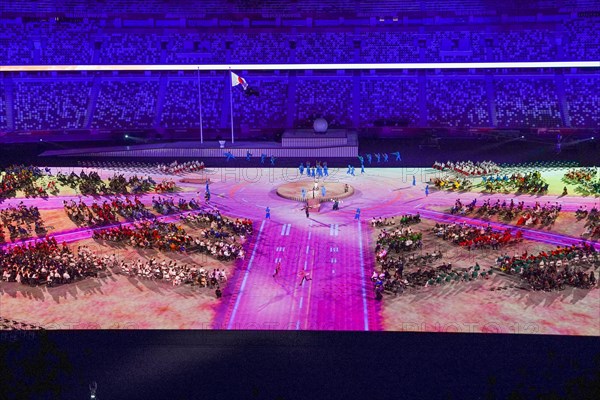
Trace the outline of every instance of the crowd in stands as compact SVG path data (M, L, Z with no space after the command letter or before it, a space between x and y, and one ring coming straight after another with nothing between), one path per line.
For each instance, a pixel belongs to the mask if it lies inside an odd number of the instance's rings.
M556 60L558 49L552 30L540 28L535 30L527 29L512 30L494 36L493 45L489 47L486 56L486 61L501 61L505 60L518 61L551 60Z
M488 161L474 162L469 160L467 161L460 161L452 162L454 161L441 162L435 161L432 167L434 169L442 171L452 171L465 176L479 176L493 174L500 172L500 168L494 161Z
M367 63L415 62L420 62L419 50L415 42L414 36L407 32L365 32L361 37L360 58L360 62Z
M170 79L167 84L160 122L162 127L171 128L199 128L200 120L200 111L198 93L198 83L197 79ZM222 80L214 79L201 80L200 85L202 104L202 120L203 128L219 128L221 123L222 99L224 87Z
M528 127L545 127L549 128L563 126L560 112L559 101L554 81L550 79L513 78L509 79L501 78L494 81L495 85L495 104L498 127L505 128Z
M184 64L213 63L222 63L226 61L226 36L218 33L203 32L196 30L192 32L179 32L168 35L170 39L168 49L166 53L166 62L170 64L175 64L179 63Z
M522 231L517 231L513 236L512 229L507 229L503 232L494 231L490 226L484 227L469 225L465 223L458 223L444 224L436 223L432 230L435 235L440 238L471 250L476 249L491 249L496 250L502 247L522 241Z
M311 128L315 118L324 116L333 128L348 127L357 119L361 127L389 126L474 127L491 126L490 107L496 109L496 126L500 128L564 127L570 125L579 128L596 127L600 122L596 110L599 96L597 76L569 75L564 82L564 111L560 106L558 85L555 75L545 74L537 77L503 76L494 79L496 90L494 98L487 97L485 77L464 75L458 73L426 76L424 99L419 96L420 82L416 75L399 71L369 74L365 71L359 79L359 105L352 100L355 94L353 77L349 75L299 76L294 78L296 85L295 98L289 99L289 88L292 78L285 74L247 76L251 90L233 90L234 124L247 133L250 129L286 127L288 110L294 110L294 123L297 128ZM192 77L168 77L163 99L158 77L99 77L99 85L94 87L92 78L78 76L74 78L26 76L13 79L12 97L8 95L6 84L0 84L0 129L13 128L19 131L99 128L104 129L199 128L198 80ZM201 78L203 128L211 130L228 127L227 109L223 109L228 95L222 79L210 76Z
M63 201L64 210L72 221L79 225L98 226L116 223L119 216L128 220L139 220L147 218L152 218L152 214L136 196L133 203L129 197L124 200L115 198L110 201L105 200L101 204L95 201L89 207L82 199L77 203L73 200L68 201Z
M117 58L121 64L159 64L161 61L160 53L161 55L159 36L155 34L148 34L134 33L120 34L116 33L108 36L107 40L103 41L100 50L100 61L104 64L111 64Z
M250 85L250 89L258 93L258 95L248 95L249 91L233 91L233 103L234 123L251 128L260 127L285 127L288 101L288 77L284 76L280 78L263 78L253 81ZM316 96L322 96L318 91ZM331 114L335 116L343 114ZM321 102L327 99L320 99ZM330 96L335 95L330 92Z
M468 204L463 204L460 199L457 199L454 206L450 209L451 214L468 215L473 214L478 218L489 218L496 215L501 219L507 221L511 221L518 217L516 225L521 226L521 225L528 226L535 225L548 226L553 224L559 216L562 207L558 202L553 205L548 202L542 205L537 200L533 206L525 206L524 201L516 203L511 198L510 203L503 199L502 204L498 198L494 204L488 197L481 206L476 206L477 198Z
M399 122L402 121L406 124L413 126L419 126L420 117L419 98L419 87L416 79L398 79L397 77L392 80L369 78L366 77L360 80L360 93L361 97L360 110L355 110L352 112L359 112L360 122L361 126L374 126L376 121L390 120ZM389 104L393 104L392 108Z
M43 36L41 42L40 60L41 64L58 65L72 65L93 64L93 40L91 36L93 26L84 22L74 23L65 23L64 21L59 24L55 24L50 27L48 34Z
M34 206L25 206L23 202L21 202L16 206L8 206L7 208L0 210L0 243L5 242L5 238L3 228L8 229L9 235L13 241L15 238L24 239L32 236L31 231L32 224L35 233L39 236L47 232L40 214L38 207Z
M200 114L198 98L198 82L195 80L169 80L167 84L167 88L161 116L161 125L167 128L181 128L185 127L190 128L199 127ZM212 103L203 98L203 120L205 116L206 109L210 107Z
M46 284L50 286L57 284L67 284L88 277L96 277L100 271L105 269L103 259L90 250L87 246L79 246L76 252L72 251L65 243L60 244L52 237L34 243L15 245L0 251L0 269L3 281L20 283L26 285L35 285Z
M277 64L281 62L287 62L290 58L290 41L292 40L289 34L276 32L260 33L247 32L243 34L233 34L229 36L232 43L231 47L230 60L232 64L260 63L269 64ZM341 50L329 45L333 44L331 39L327 40L330 36L341 36L338 34L301 34L302 40L296 40L296 58L309 63L312 55L316 62L320 62L319 58L319 54L309 54L312 50L313 52L328 51L338 54Z
M597 110L600 103L600 92L598 89L600 86L600 78L591 76L582 76L580 77L572 77L565 79L565 99L567 104L571 126L578 128L595 127L600 126L600 116Z
M4 85L1 81L0 84L0 131L4 130L8 128L8 120L6 116L6 113L7 103L5 99L5 92Z
M48 196L46 189L39 184L38 180L46 174L39 168L34 166L16 165L8 166L4 171L0 171L0 199L16 196L17 191L23 191L26 197L40 197L44 198Z
M0 64L4 65L8 65L12 64L17 65L27 65L33 63L33 54L34 46L33 42L29 36L25 34L25 26L5 23L0 23Z
M346 63L354 59L353 54L353 42L349 34L347 37L344 33L334 32L327 32L315 33L309 32L298 36L296 42L296 60L300 60L304 63L321 63L326 60L330 63Z
M102 81L91 126L93 128L121 129L134 128L152 128L154 124L159 85L157 80L144 79L139 81L135 80L120 81L114 80ZM189 92L186 96L190 96Z
M566 247L558 247L554 250L548 252L544 251L532 256L526 252L521 255L510 256L506 255L498 257L496 264L501 270L511 274L516 274L526 281L531 289L548 291L565 289L566 285L586 289L590 289L596 285L596 277L593 270L587 273L591 268L600 266L600 255L592 246L585 244Z
M14 98L14 119L15 129L24 131L32 130L71 129L84 128L87 105L92 83L88 80L53 81L48 79L43 81L17 81L15 85Z
M296 91L296 103L295 128L312 128L314 120L320 116L326 119L330 128L344 128L353 112L352 107L352 81L350 77L342 79L341 78L329 79L302 79L297 82ZM389 103L390 99L386 99L386 103L389 108Z
M184 174L192 172L197 172L205 169L204 162L200 161L191 161L180 163L176 160L169 164L158 164L157 169L162 173L175 175Z
M600 24L597 18L575 18L550 23L524 23L513 21L469 25L466 30L463 21L454 25L441 24L435 29L423 30L404 25L404 29L365 29L346 24L334 30L314 26L308 31L296 32L296 27L272 29L230 27L229 22L216 30L183 28L166 32L159 27L142 32L132 27L116 28L110 20L103 24L93 20L68 23L64 21L37 21L34 29L27 23L0 23L0 64L28 65L33 63L50 64L92 64L96 57L101 64L195 64L292 63L338 63L351 62L374 63L409 62L554 61L558 59L595 60L599 59L598 39L593 33L598 31ZM270 2L268 14L281 16ZM443 3L437 2L431 13L439 12ZM362 15L375 16L382 12L365 11ZM398 7L394 6L390 13L398 14ZM250 8L246 7L239 13L246 14ZM497 29L507 26L511 29ZM315 3L320 9L322 4Z
M428 122L428 126L461 127L479 127L490 126L488 99L486 93L484 80L466 79L449 79L445 77L433 78L427 80L427 100Z
M571 59L582 60L596 60L600 59L600 47L596 33L600 27L600 18L584 18L582 19L571 19L565 23L566 31L566 38L564 48L565 55Z

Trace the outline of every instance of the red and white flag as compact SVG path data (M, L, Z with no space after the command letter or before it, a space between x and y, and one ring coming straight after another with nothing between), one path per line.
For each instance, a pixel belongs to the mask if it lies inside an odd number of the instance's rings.
M248 85L245 79L238 75L232 72L231 73L232 86L234 87L241 84L244 90L246 90L248 86Z

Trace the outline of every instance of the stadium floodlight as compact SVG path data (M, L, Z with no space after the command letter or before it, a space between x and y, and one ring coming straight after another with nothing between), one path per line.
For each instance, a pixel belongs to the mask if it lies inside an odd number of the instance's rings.
M95 381L89 384L90 394L90 399L96 399L96 396L97 384Z

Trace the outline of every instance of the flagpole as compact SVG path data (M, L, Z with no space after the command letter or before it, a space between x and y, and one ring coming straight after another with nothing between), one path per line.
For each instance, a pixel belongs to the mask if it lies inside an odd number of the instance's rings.
M199 113L200 133L200 137L201 145L203 142L203 133L202 112L201 92L200 83L200 69L198 66L198 73L197 77L198 83L199 106Z
M233 116L232 96L232 86L231 69L230 72L229 80L230 96L230 106L231 126L231 137L232 145L234 142L234 135Z

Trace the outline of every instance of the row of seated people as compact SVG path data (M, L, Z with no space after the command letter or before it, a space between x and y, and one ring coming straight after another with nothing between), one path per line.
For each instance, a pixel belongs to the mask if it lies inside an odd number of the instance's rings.
M180 163L176 160L168 164L158 164L157 167L158 171L165 174L169 174L173 175L184 174L194 172L203 171L205 167L204 162L195 160L196 161L191 161Z
M491 199L487 198L481 206L476 206L477 200L475 197L469 204L463 204L460 199L457 199L454 206L450 209L451 214L456 214L465 215L474 214L479 218L489 218L496 215L500 218L506 221L511 221L518 216L517 226L529 226L539 224L543 226L552 225L559 216L562 206L557 202L553 206L549 201L542 205L537 200L533 206L525 206L524 200L516 204L512 198L509 203L504 199L501 203L499 198L493 205Z
M70 249L65 243L59 244L54 237L27 244L13 246L0 251L0 269L3 281L14 282L29 285L46 284L50 285L71 283L86 277L96 277L100 271L105 269L102 258L97 255L86 246L79 246L76 252Z
M171 193L175 191L176 189L176 185L174 181L172 180L163 180L163 181L155 185L154 189L155 189L156 193Z
M452 171L467 176L479 176L493 174L500 172L500 167L493 161L488 161L474 162L470 160L465 161L460 161L452 162L454 161L441 162L435 161L432 167L434 169L442 171Z
M471 189L473 185L472 181L466 177L461 178L448 175L444 177L436 177L432 178L430 182L434 185L435 188L439 190L460 191L467 191Z
M586 168L581 168L571 169L567 171L564 175L563 179L566 183L575 184L583 184L592 181L596 177L597 173L597 168L588 167Z
M587 206L580 206L576 212L576 217L578 221L586 218L585 228L586 228L582 235L582 236L593 239L600 238L600 212L595 206L589 211L587 210Z
M122 226L95 231L93 235L94 239L116 242L126 242L133 247L145 249L156 249L160 251L183 252L198 252L208 254L220 260L231 260L244 257L244 252L241 244L219 233L219 238L216 237L217 231L212 231L205 230L203 233L204 237L193 237L187 233L182 226L172 223L166 223L155 220L138 222L131 226Z
M8 229L10 238L14 240L15 238L24 239L32 236L31 231L31 226L33 225L34 232L38 235L43 235L47 231L38 208L37 206L25 206L23 202L21 202L16 206L9 206L8 208L0 210L0 220L2 221L0 224L0 243L5 242L4 227Z
M0 317L0 331L19 330L25 330L29 331L34 330L43 330L44 328L38 325L28 323L7 318Z
M153 214L148 210L136 196L133 203L130 198L125 198L125 200L115 199L101 203L94 201L89 207L81 198L77 204L74 200L67 201L63 200L63 206L65 211L70 219L78 225L98 226L116 223L119 216L128 220L139 220L147 218L152 218Z
M507 273L521 276L533 290L563 290L567 285L587 289L592 288L596 283L596 278L592 268L600 267L600 255L591 245L583 244L564 247L559 246L551 251L544 251L534 255L525 253L511 257L507 255L499 256L496 263L499 268ZM589 275L584 271L590 270Z
M13 165L0 172L0 199L16 196L17 191L23 191L26 197L48 197L48 194L44 188L37 183L44 176L45 172L41 169L35 166Z
M238 241L236 237L242 242L253 233L253 225L251 220L243 218L239 219L223 218L217 208L212 210L202 210L198 212L189 213L181 215L180 219L183 223L191 225L195 227L209 227L211 231L205 232L205 237L213 236L217 237L232 236L234 241Z
M116 174L108 178L108 185L104 182L98 172L93 170L87 173L82 169L78 175L73 170L68 176L59 171L56 176L56 180L61 184L79 190L80 194L87 195L122 194L133 193L144 193L150 191L157 184L150 176L144 177L139 177L136 175L127 178L122 174Z
M577 185L577 190L585 195L600 195L600 178L597 178L597 168L590 168L571 169L563 176L563 181L570 184Z
M486 178L481 184L486 192L493 193L500 191L510 193L510 192L536 194L542 194L547 192L549 185L539 171L532 171L524 174L520 172L507 176L507 179L496 179Z
M517 231L513 236L512 229L507 229L503 232L494 231L489 224L485 227L475 226L464 223L460 223L442 224L436 223L432 230L435 236L463 247L467 247L469 250L487 248L496 249L522 241L522 231Z
M423 254L410 253L410 255L403 254L397 257L394 257L389 253L381 257L377 260L381 269L384 270L392 271L401 278L405 267L407 268L417 266L425 266L440 260L444 256L440 249L431 253L427 252Z
M393 274L387 269L378 274L375 270L370 280L375 284L374 288L377 299L382 299L384 292L395 293L396 295L401 294L408 288L420 288L424 287L448 284L455 282L469 282L483 278L488 279L493 273L491 269L486 271L482 270L478 263L473 266L465 269L457 270L449 263L445 263L433 268L419 268L415 271L403 273L398 273L397 271Z
M407 225L416 224L421 222L420 215L419 213L415 214L407 214L401 215L397 217L393 216L389 218L373 217L370 222L371 226L374 227L392 226L398 223L401 225Z
M152 206L155 211L160 214L165 215L185 211L193 210L197 210L201 207L199 202L192 198L189 202L181 198L178 201L176 206L173 197L158 197L152 196Z
M139 260L129 263L122 261L119 267L119 272L125 275L145 279L171 282L173 286L178 286L184 284L188 284L211 288L219 286L227 282L227 275L225 269L214 269L210 271L201 266L197 266L185 264L181 265L176 261L172 260L167 263L165 260L160 261L153 257L146 261Z
M387 254L393 251L397 253L407 251L413 251L422 248L422 233L414 231L411 227L400 227L389 231L384 228L378 235L375 249L377 261L384 258L388 255Z

